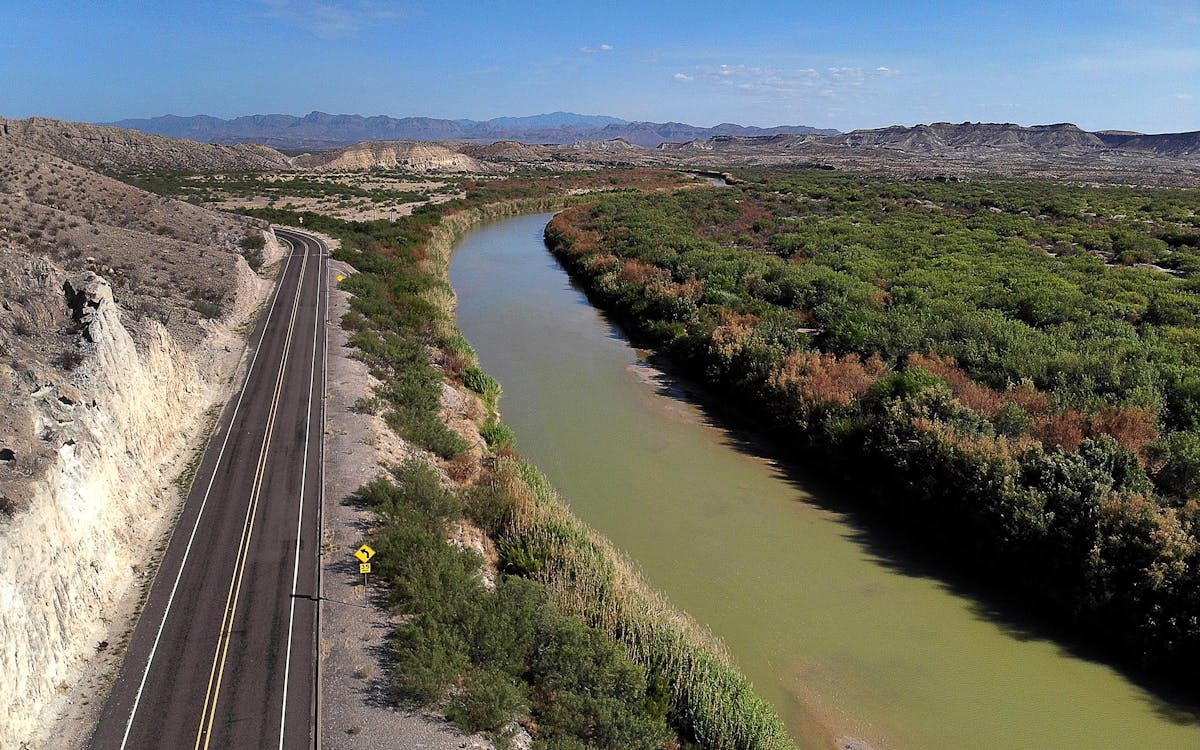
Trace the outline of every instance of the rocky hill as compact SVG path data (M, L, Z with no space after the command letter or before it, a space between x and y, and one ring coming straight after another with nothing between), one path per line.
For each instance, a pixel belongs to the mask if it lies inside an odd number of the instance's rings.
M52 718L83 707L79 692L97 684L129 617L159 541L169 528L179 501L173 484L191 447L203 437L204 410L225 399L244 347L244 325L270 286L250 268L241 246L246 237L264 237L262 223L149 194L66 159L17 143L28 130L12 133L0 139L0 583L0 747L41 747L61 744L43 736ZM67 155L83 154L89 163L112 164L130 151L130 142L94 141L80 149L79 129L34 125L31 141L46 149L50 132L65 140ZM268 263L279 247L264 238ZM193 154L190 146L173 145L171 154ZM160 163L161 153L140 163ZM97 159L110 147L114 156Z
M1027 127L1011 124L981 123L934 123L909 127L899 126L870 130L859 130L829 138L826 143L854 147L870 146L936 153L951 149L974 148L991 148L1051 153L1098 151L1107 147L1101 138L1070 124L1059 124Z
M1151 153L1178 158L1195 157L1200 155L1200 130L1186 133L1150 135L1131 133L1097 133L1096 135L1109 147L1123 151Z
M249 144L229 146L162 137L133 130L42 118L11 120L0 118L0 142L10 143L57 156L87 167L105 172L149 171L158 170L194 172L251 171L290 168L287 157L271 148Z
M381 168L420 172L480 172L488 169L484 164L449 144L401 141L365 142L338 149L305 154L294 158L292 163L298 168L318 170L359 170Z
M901 126L855 131L830 137L782 134L766 137L721 136L659 146L658 151L669 158L692 164L815 165L905 176L942 175L989 175L1129 183L1194 186L1200 183L1200 132L1156 135L1109 131L1092 133L1069 123L1027 127L1011 124L983 123L935 123L927 125Z
M1046 158L1097 155L1140 154L1184 158L1200 155L1200 132L1154 135L1114 131L1090 132L1068 123L1025 127L1009 123L936 123L853 131L832 136L799 136L784 134L767 137L735 137L723 136L662 145L664 151L698 151L721 152L779 150L792 150L803 144L825 147L880 149L936 155L963 153L1003 152L1018 155L1039 155Z
M563 112L527 117L502 117L484 121L460 119L454 120L419 117L394 118L385 116L333 115L320 112L312 112L302 117L287 115L252 115L225 120L208 116L180 117L172 115L147 119L129 119L109 124L166 136L227 144L254 142L287 149L321 149L345 146L364 141L460 141L489 142L511 140L531 144L567 144L579 141L602 141L620 138L641 146L653 147L663 142L704 138L720 135L762 135L778 133L802 133L835 134L836 130L821 130L806 126L783 126L772 128L745 127L727 123L707 128L678 123L629 122L613 117L581 115Z

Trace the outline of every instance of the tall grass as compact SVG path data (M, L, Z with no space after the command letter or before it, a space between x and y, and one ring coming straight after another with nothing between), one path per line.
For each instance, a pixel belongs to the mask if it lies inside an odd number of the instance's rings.
M545 583L562 610L576 614L622 643L628 654L654 678L661 678L667 684L673 724L703 747L715 750L778 749L794 747L775 710L755 693L749 682L736 670L724 645L692 619L673 607L662 595L647 584L630 562L607 541L572 514L536 469L516 458L498 460L493 489L508 511L493 528L506 569Z

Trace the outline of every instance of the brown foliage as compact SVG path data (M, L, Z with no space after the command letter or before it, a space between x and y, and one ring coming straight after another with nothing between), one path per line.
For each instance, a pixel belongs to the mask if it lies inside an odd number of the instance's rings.
M584 265L590 272L598 274L618 268L621 262L620 259L610 253L604 253L591 256L584 261Z
M1146 445L1158 438L1155 425L1156 417L1152 410L1146 407L1126 406L1110 406L1102 409L1094 416L1091 426L1092 435L1106 434L1111 436L1122 446L1135 453L1141 455Z
M479 467L478 457L469 452L459 455L445 462L444 465L447 476L456 483L461 484L470 480L475 474Z
M728 359L750 336L759 320L757 316L750 314L741 314L726 310L721 310L721 323L714 329L711 338L711 346L724 357Z
M636 259L628 259L623 263L620 276L625 283L640 287L645 287L655 282L665 282L670 280L670 272L650 264L645 263Z
M1014 438L976 433L966 433L949 424L925 417L913 418L913 425L919 432L934 436L947 445L951 446L960 453L968 456L986 458L1002 458L1014 472L1018 469L1017 458L1038 444L1036 440L1028 436Z
M568 252L574 255L591 255L600 251L600 235L597 231L581 229L581 224L587 219L587 206L576 206L562 211L552 219L547 228L548 233L556 236L563 241L562 247Z
M990 419L994 419L1009 402L1014 400L1009 394L999 392L971 380L969 376L957 366L952 358L940 356L935 353L925 354L914 353L908 357L908 364L918 367L945 380L957 400L968 408L985 415Z
M864 361L856 353L840 357L830 353L820 354L813 352L792 352L772 378L772 385L778 389L793 392L806 404L829 406L846 406L867 392L874 383L885 373L887 368L877 353Z
M461 375L464 370L472 364L471 359L457 352L449 350L442 350L440 360L445 373L452 379L456 381L461 381Z
M703 296L703 285L699 280L691 279L681 283L657 282L651 284L650 289L656 295L663 298L684 299L696 300Z
M1087 413L1075 410L1053 413L1049 396L1027 382L1012 391L997 391L974 381L951 358L930 353L910 355L909 364L919 367L945 380L957 400L968 408L993 419L1009 404L1017 404L1034 419L1029 432L1048 449L1059 447L1066 451L1076 451L1083 439L1104 434L1110 435L1122 445L1140 456L1146 445L1157 438L1155 423L1156 415L1149 408L1129 406L1109 406L1102 409L1089 420Z
M1013 401L1025 411L1036 418L1049 412L1051 406L1049 396L1041 392L1030 382L1025 382L1010 392Z
M1030 429L1031 435L1037 439L1048 449L1058 447L1067 452L1075 452L1087 434L1087 415L1080 411L1069 409L1059 413L1046 415L1035 419Z

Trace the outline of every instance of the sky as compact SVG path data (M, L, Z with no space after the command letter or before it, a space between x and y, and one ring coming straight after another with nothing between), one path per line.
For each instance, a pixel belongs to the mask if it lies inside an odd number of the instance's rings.
M247 114L323 112L481 119L562 111L709 126L724 122L764 126L788 124L851 129L936 121L1071 122L1087 128L1169 132L1200 130L1200 0L1053 2L795 2L511 1L260 0L168 2L0 1L0 116L42 116L96 122L168 114L230 117Z

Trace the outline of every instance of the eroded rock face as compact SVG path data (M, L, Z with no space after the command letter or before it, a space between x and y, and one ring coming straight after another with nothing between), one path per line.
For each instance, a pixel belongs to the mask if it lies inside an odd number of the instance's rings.
M64 292L67 304L75 322L81 326L83 334L87 341L94 343L106 330L102 324L103 318L113 303L112 289L106 281L91 271L86 271L75 278L64 283Z
M296 165L313 169L328 170L387 168L392 169L397 168L420 172L462 172L483 171L485 166L472 157L441 144L397 141L393 142L367 142L337 150L296 157Z
M213 352L242 341L233 329L265 296L268 287L241 261L228 281L235 299L226 318L196 323L198 343L182 344L155 319L131 316L116 303L109 280L91 270L68 272L46 258L0 247L0 747L18 747L46 736L48 721L78 678L80 665L109 636L119 605L143 578L154 554L155 540L166 530L180 499L173 483L180 463L201 430L203 410L226 397L236 354L215 366Z
M169 458L178 451L182 430L193 424L206 399L197 370L160 325L146 321L136 339L124 325L107 281L91 271L69 277L47 261L4 254L6 309L0 311L6 319L37 322L0 338L10 357L0 372L1 451L12 458L0 462L0 494L9 499L7 517L0 520L0 731L0 746L14 747L34 733L42 709L72 677L72 669L85 649L104 635L106 618L129 587L134 563L145 561L148 521L170 498Z

